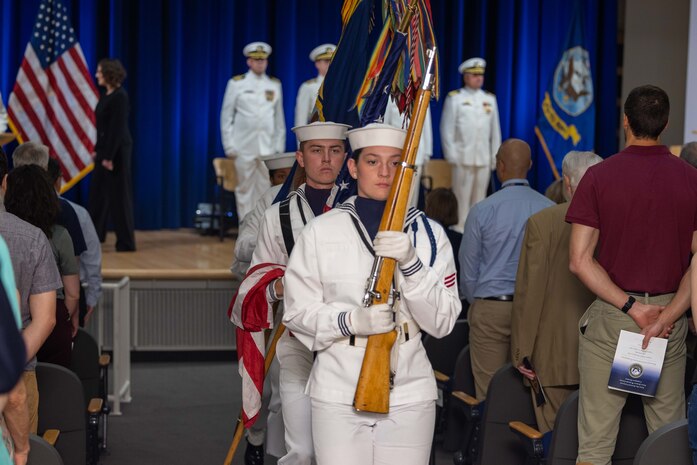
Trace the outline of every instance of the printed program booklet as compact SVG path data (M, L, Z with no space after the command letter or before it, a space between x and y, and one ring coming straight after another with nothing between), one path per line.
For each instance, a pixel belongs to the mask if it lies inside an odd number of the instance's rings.
M620 334L608 384L608 388L649 397L655 396L661 373L667 346L667 339L661 338L651 338L648 347L644 350L642 344L644 336L640 334L622 330Z

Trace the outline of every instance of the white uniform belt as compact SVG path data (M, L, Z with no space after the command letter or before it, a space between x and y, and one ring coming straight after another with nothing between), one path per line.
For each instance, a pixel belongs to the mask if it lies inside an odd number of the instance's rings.
M400 344L404 343L408 341L420 332L420 326L413 320L408 320L397 325L395 329L398 333L397 343ZM349 336L351 337L346 337L335 340L336 343L344 344L359 347L367 347L368 336Z

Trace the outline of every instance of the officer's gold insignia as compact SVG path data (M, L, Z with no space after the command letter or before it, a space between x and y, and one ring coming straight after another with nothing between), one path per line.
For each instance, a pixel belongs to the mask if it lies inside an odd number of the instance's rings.
M275 93L273 90L266 90L265 92L266 100L270 102L273 101Z

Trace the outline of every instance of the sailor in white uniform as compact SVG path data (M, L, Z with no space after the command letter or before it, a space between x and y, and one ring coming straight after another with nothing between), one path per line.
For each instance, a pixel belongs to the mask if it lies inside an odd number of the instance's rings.
M440 338L452 330L461 308L455 283L455 265L451 246L444 230L416 209L410 209L405 224L406 232L377 232L405 139L405 131L382 124L373 124L347 133L355 157L348 161L350 173L357 180L358 195L309 223L296 242L285 273L285 308L283 321L301 343L317 354L306 389L312 404L312 428L316 459L319 465L379 464L392 463L422 465L428 462L434 427L437 391L432 369L421 341L421 330ZM390 410L388 415L354 411L352 403L368 336L387 332L399 328L391 370L395 372L394 387L390 393ZM401 296L393 306L386 304L363 307L362 300L375 255L393 258L398 262L394 284Z
M460 64L459 71L463 76L465 87L450 92L445 100L440 127L442 146L445 159L453 165L452 189L458 201L459 213L458 224L452 228L462 234L467 214L471 206L485 198L491 177L491 173L496 167L496 154L501 143L501 133L497 101L494 95L482 89L486 64L482 58L471 58Z
M337 47L333 44L327 43L314 48L309 55L310 60L314 63L318 73L317 77L306 81L299 88L296 100L295 113L295 126L300 126L309 123L315 104L319 90L329 67L334 52Z
M335 182L346 156L346 131L350 126L328 122L317 122L293 128L300 144L296 157L300 169L304 170L305 181L283 201L273 205L265 211L251 263L252 268L260 264L286 264L295 241L306 224L324 212L331 197L336 194ZM310 399L304 392L313 362L313 354L289 332L285 332L277 344L277 356L280 367L280 402L285 429L285 444L287 453L277 462L282 465L310 465L314 456L312 439ZM266 300L270 303L282 300L284 292L281 278L268 285Z
M222 143L226 156L234 158L238 181L235 193L239 218L243 220L246 214L252 210L257 200L270 187L268 171L260 156L281 152L285 150L285 122L282 103L282 90L280 81L265 74L272 48L264 42L253 42L244 47L243 53L247 58L248 72L234 77L228 81L223 101L220 118Z
M256 245L260 226L265 211L272 203L278 194L296 159L296 152L287 152L263 157L262 158L269 172L269 177L272 185L256 203L254 208L240 224L237 238L235 242L235 248L231 271L241 278L248 271L254 249Z

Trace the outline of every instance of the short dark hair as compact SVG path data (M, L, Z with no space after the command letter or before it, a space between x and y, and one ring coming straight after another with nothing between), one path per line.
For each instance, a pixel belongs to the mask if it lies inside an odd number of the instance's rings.
M60 164L56 159L51 157L49 158L47 170L49 180L54 184L62 175L61 171Z
M352 152L351 157L353 160L358 161L358 159L363 150L362 148L360 149L358 149Z
M55 190L48 178L47 171L36 165L25 165L14 169L8 174L7 183L7 190L5 196L4 203L7 211L12 214L42 230L47 237L51 238L51 229L55 223L59 210L58 198Z
M1 145L0 148L0 183L6 174L7 176L9 168L7 156L5 152L2 147Z
M427 195L425 201L425 212L427 216L439 222L444 227L448 227L458 223L458 202L452 190L444 188L436 188Z
M627 117L629 125L635 137L642 139L649 139L656 140L667 126L670 110L670 105L668 96L665 91L656 86L650 85L645 85L633 89L629 94L624 105L624 112Z
M127 73L123 65L118 59L105 58L99 61L98 66L101 67L102 75L106 83L114 87L119 87L127 77Z

